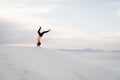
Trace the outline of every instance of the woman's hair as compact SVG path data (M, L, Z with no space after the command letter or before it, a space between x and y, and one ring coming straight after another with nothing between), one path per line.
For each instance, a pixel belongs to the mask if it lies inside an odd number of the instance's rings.
M41 44L41 42L39 40L37 43L37 46L40 46Z

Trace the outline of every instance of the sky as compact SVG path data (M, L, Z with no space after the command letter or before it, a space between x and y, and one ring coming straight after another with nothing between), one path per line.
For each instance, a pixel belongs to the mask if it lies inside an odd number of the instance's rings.
M28 45L32 44L35 45L36 43L37 29L38 31L39 26L42 26L42 31L50 29L52 31L47 34L45 34L42 40L42 46L45 47L49 48L76 49L81 49L90 48L94 49L113 50L120 50L120 1L118 0L0 0L0 36L1 38L0 43L1 45L6 44L15 44Z

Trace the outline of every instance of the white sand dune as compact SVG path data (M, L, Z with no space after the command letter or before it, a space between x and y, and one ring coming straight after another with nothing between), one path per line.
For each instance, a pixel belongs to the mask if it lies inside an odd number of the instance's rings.
M55 50L47 49L43 48L29 47L9 47L3 46L1 47L0 48L0 80L120 80L120 68L114 69L107 66L103 66L102 64L99 64L95 61L85 57L76 55L68 54Z

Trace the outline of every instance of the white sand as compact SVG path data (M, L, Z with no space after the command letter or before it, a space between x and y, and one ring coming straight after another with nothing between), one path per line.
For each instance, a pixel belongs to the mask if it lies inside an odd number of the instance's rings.
M118 60L114 61L114 59L112 61L112 59L110 60L105 57L104 58L106 59L100 58L98 56L94 56L98 54L95 54L90 56L86 54L84 55L78 55L73 53L71 54L66 54L66 53L55 50L47 49L43 48L29 47L13 47L1 46L0 49L0 80L120 80L120 69L119 67L120 65ZM115 66L110 67L108 66L112 66L109 64L113 64ZM104 54L100 54L102 55L104 56ZM120 59L120 56L118 56L119 57ZM114 58L114 56L112 57ZM99 58L99 60L97 59ZM117 64L118 62L118 66Z

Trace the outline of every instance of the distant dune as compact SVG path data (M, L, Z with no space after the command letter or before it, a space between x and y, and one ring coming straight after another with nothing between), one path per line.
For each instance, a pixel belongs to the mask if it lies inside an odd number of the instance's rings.
M92 52L96 52L101 53L101 52L106 53L104 52L109 53L120 53L120 50L112 50L108 51L99 49L95 49L87 48L85 49L58 49L58 50L71 52L90 52L88 53Z
M0 46L0 80L120 80L120 63L120 55L118 54L109 54L98 54L87 55L87 52L84 56L84 54L77 54L79 53L66 54L67 52L43 48L33 47L20 47ZM110 65L108 64L114 64L114 66L109 67ZM118 56L116 57L115 55L116 55Z

